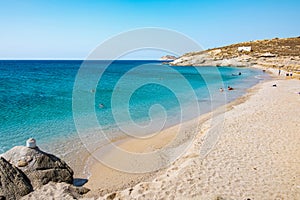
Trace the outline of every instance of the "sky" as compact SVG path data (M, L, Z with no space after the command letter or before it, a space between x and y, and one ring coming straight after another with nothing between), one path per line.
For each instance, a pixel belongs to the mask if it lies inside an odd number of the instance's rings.
M139 28L150 27L164 28L174 30L186 35L194 40L205 49L246 41L279 37L279 38L300 36L300 0L294 0L242 0L238 1L234 0L155 0L148 1L128 0L92 0L88 1L70 0L53 0L49 1L43 0L29 0L23 1L7 0L0 0L0 59L85 59L93 49L106 40L123 32ZM132 59L155 59L157 54L151 52L133 55Z

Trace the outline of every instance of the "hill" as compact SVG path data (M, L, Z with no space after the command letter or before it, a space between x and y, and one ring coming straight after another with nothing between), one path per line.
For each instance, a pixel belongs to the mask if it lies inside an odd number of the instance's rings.
M281 68L288 71L296 71L296 72L300 70L300 37L293 38L286 38L282 39L276 38L269 40L259 40L247 42L240 43L222 47L210 49L198 52L193 52L187 53L170 63L171 65L194 66L257 66L269 68L270 67L277 68Z

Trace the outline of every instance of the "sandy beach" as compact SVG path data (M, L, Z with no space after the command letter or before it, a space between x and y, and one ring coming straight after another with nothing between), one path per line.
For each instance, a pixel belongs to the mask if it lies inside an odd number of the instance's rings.
M0 8L1 21L0 56L0 200L147 200L300 200L300 39L299 13L300 1L291 0L283 1L181 1L128 0L124 1L34 1L1 1Z
M87 194L86 198L114 199L252 199L300 199L300 150L299 146L300 142L299 132L300 94L299 96L300 80L293 80L273 79L268 81L261 83L250 89L246 95L232 103L216 110L214 114L214 124L210 119L212 113L207 114L194 121L184 123L187 131L184 133L189 134L193 131L197 131L197 135L189 149L178 159L168 167L157 172L142 174L133 174L116 171L96 162L91 168L92 175L89 181L85 186L91 188L91 192ZM161 148L174 137L175 126L143 143L139 141L131 140L120 143L120 147L133 152L145 152ZM207 138L217 133L218 137L216 145L206 154L201 154ZM196 125L200 119L202 125L199 130ZM144 148L151 145L152 149ZM274 83L278 87L271 87ZM108 191L114 192L104 195Z

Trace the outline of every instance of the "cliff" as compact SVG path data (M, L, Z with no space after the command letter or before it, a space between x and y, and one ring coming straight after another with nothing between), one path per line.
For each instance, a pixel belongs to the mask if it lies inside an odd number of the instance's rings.
M210 49L204 51L196 52L192 52L185 54L179 58L170 63L170 65L183 66L245 66L249 67L253 66L257 66L269 68L281 68L287 71L300 71L300 37L295 38L289 38L281 39L277 38L269 40L259 40L247 42L240 43L218 48Z

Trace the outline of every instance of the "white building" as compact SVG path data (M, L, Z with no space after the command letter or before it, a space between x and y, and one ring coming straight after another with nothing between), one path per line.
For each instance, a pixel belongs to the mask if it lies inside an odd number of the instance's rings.
M241 52L245 51L246 52L251 52L252 49L251 46L241 46L243 47L238 47L238 51Z

